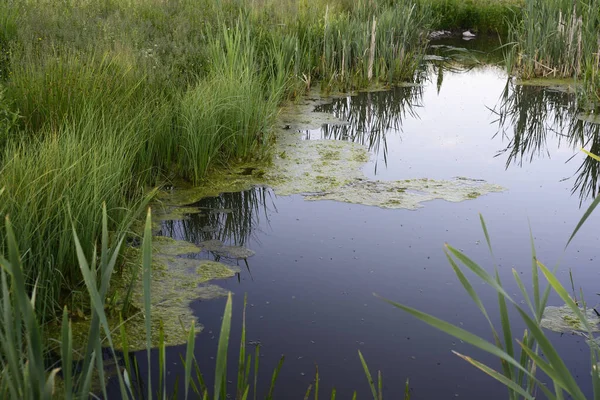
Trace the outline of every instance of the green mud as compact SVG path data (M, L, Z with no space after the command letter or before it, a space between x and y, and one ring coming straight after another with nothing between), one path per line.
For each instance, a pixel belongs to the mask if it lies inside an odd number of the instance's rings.
M541 321L541 326L549 330L561 333L583 332L587 332L576 315L567 305L560 306L562 307L550 306L546 307L543 317ZM592 308L587 310L588 311L581 310L594 332L600 332L600 326L598 326L599 320Z

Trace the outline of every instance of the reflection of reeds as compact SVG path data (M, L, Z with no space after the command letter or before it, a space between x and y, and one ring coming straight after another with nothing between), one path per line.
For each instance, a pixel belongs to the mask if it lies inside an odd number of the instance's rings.
M577 104L573 95L540 87L532 86L514 85L509 80L504 90L499 104L493 111L497 116L498 131L494 137L500 135L509 141L506 147L498 152L497 156L507 154L506 167L515 164L522 166L523 162L530 162L544 154L550 155L547 142L550 135L555 135L558 139L558 146L562 144L563 140L577 152L581 147L591 148L592 153L600 153L600 125L579 119L578 114ZM587 156L575 173L576 178L572 190L572 194L578 192L582 202L589 197L595 197L598 192L598 163Z
M240 192L224 193L216 197L209 197L201 200L193 205L200 208L203 212L198 214L190 214L187 219L180 221L167 221L162 224L163 234L174 237L182 238L188 241L196 243L209 240L217 240L239 246L244 246L259 226L261 214L268 219L268 210L275 208L272 198L273 194L271 189L263 187L257 187L252 189ZM270 206L266 203L270 200Z
M420 107L423 91L421 86L412 86L408 87L398 87L390 91L361 93L357 95L338 99L328 104L318 106L314 111L331 113L349 123L344 125L323 125L321 129L322 139L346 140L367 146L369 150L377 154L382 150L385 163L387 163L387 148L386 133L390 130L401 131L404 118L408 117L419 118L415 108Z

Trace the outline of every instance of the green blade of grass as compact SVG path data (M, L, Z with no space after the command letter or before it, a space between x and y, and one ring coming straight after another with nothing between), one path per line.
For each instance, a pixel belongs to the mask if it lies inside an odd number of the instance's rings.
M370 389L374 400L377 400L377 393L374 381L370 372L367 364L362 354L359 349L358 353L365 375L367 378Z
M232 299L231 294L229 292L224 313L218 345L216 365L215 370L214 393L214 399L217 400L220 398L222 389L226 382L226 370L229 338L231 325L232 309Z
M538 271L536 263L537 259L535 244L532 231L531 225L528 220L529 226L529 233L531 249L532 259L532 276L533 292L535 311L536 318L540 321L541 319L541 313L543 313L540 296Z
M574 230L568 240L566 246L565 244L565 249L567 248L579 230L583 225L599 203L600 203L600 196L597 196L590 205L576 226Z
M381 297L380 298L385 302L410 314L431 326L489 353L507 362L523 372L527 375L535 379L536 383L541 384L534 376L517 362L514 358L510 356L503 350L481 338L461 328L435 317L412 308Z
M195 332L195 326L193 322L190 328L186 350L184 386L185 386L185 399L187 400L188 397L190 384L192 367L192 363L194 356Z
M271 400L272 398L273 400L273 394L275 389L275 385L278 378L278 376L283 365L285 359L285 355L282 355L277 366L274 371L272 375L271 382L269 390L267 399Z
M532 320L518 305L516 308L519 313L539 345L541 350L551 366L557 373L553 380L557 382L577 400L585 400L585 396L581 391L576 382L561 358L556 351L537 323Z
M310 395L312 391L313 386L312 382L308 387L306 392L305 393L304 400L309 400Z
M66 305L63 310L62 324L61 345L62 378L63 378L65 390L65 400L71 400L72 396L72 387L73 389L72 380L72 335L71 324L68 318L68 313Z
M152 342L151 319L151 278L152 256L152 225L151 220L152 216L151 209L148 208L142 246L143 289L145 330L146 336L146 348L148 368L147 384L148 388L147 396L148 400L152 398L152 390L151 377L152 371L151 354Z
M593 338L592 328L587 319L579 307L572 299L569 295L567 291L563 286L558 280L555 275L550 272L542 263L538 261L537 264L541 270L543 274L557 294L558 294L565 303L575 314L579 320L588 332L588 333Z
M455 351L452 351L453 353L482 371L493 378L497 380L513 391L521 395L525 399L530 400L534 400L535 398L527 393L525 390L512 380L508 378L504 375L500 373L472 358L459 353Z
M242 315L242 329L240 341L240 346L238 364L237 390L237 394L238 398L239 398L247 385L247 376L245 376L245 365L246 358L245 354L246 346L246 329L245 325L246 317L247 293L244 297L244 303Z

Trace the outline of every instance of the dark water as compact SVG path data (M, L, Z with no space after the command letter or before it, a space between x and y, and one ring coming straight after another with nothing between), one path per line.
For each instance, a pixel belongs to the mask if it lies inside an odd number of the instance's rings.
M512 275L513 267L530 289L530 224L540 260L550 266L562 259L557 275L567 286L571 267L576 287L586 292L590 306L595 303L599 286L597 214L593 214L570 247L563 252L565 243L597 189L597 167L578 150L583 147L600 150L599 128L575 119L573 97L555 90L510 85L501 69L489 66L444 69L441 84L439 66L428 66L429 79L423 87L402 88L338 99L320 109L348 119L350 126L324 126L319 130L301 132L308 139L353 140L367 145L374 155L363 171L370 177L383 180L418 178L449 179L461 175L503 185L509 190L460 203L430 201L417 211L385 209L327 201L308 202L300 196L278 197L270 189L260 188L203 200L199 205L217 209L208 219L192 215L189 220L163 225L163 234L196 242L216 238L256 250L238 277L216 283L235 293L230 365L236 365L244 293L248 295L247 325L248 340L261 342L259 396L266 393L272 372L282 354L287 356L276 386L276 398L301 400L314 377L315 365L319 365L321 396L335 386L339 399L349 398L355 389L362 399L371 397L356 350L362 351L373 373L382 370L385 398L399 399L408 377L413 399L506 399L505 388L452 354L452 350L472 356L498 369L500 362L420 322L375 297L374 293L438 316L491 340L488 325L459 283L443 254L444 242L463 250L491 272L493 265L478 219L479 211L485 217L499 265L500 275L509 293L522 300ZM196 340L196 356L210 383L224 299L191 304L205 328ZM589 387L588 347L579 336L549 334L582 386ZM475 277L472 281L495 321L499 324L495 293ZM183 346L168 350L169 380L184 373L178 356L185 353ZM513 312L513 330L520 336L525 328ZM204 226L217 226L217 232L201 232ZM551 296L549 305L562 304L556 296Z

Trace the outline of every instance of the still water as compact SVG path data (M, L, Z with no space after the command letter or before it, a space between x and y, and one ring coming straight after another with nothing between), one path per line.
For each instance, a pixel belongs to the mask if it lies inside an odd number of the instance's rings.
M259 396L267 393L271 374L283 353L286 358L276 386L275 398L302 399L318 364L322 394L335 386L339 399L347 399L355 389L361 398L370 398L370 391L356 350L361 350L373 373L382 370L384 398L400 399L408 377L413 399L506 399L506 389L450 352L464 353L500 369L498 361L424 324L379 299L375 294L432 314L492 340L487 323L463 289L444 256L444 242L457 247L491 271L494 262L486 246L478 214L482 214L487 223L503 283L516 300L522 298L511 273L514 268L531 289L529 225L533 231L539 259L550 266L561 260L557 276L567 285L571 268L577 290L580 286L594 306L600 273L596 250L599 243L598 214L592 216L566 251L564 245L597 189L597 167L580 152L581 147L600 150L599 126L577 120L572 96L557 89L513 85L500 68L473 63L467 67L437 60L427 65L423 85L337 98L315 111L331 112L350 123L346 126L323 125L320 129L299 132L307 140L322 139L355 141L368 146L373 157L363 170L368 177L383 180L420 178L449 179L459 176L480 179L503 186L508 190L455 204L435 199L416 211L372 207L331 201L306 201L300 196L278 197L267 187L205 199L196 205L212 210L207 216L191 215L188 220L163 223L161 234L194 242L215 239L253 249L257 254L240 264L242 272L237 277L217 283L234 293L233 329L230 350L230 379L234 380L244 294L248 294L247 340L261 343ZM217 340L225 299L191 303L205 329L196 339L196 356L207 380L211 383ZM579 336L550 334L572 371L584 387L589 386L588 347ZM475 277L472 281L495 321L499 323L495 293ZM184 371L179 358L185 351L183 346L167 350L171 386ZM525 327L513 312L513 329L520 335ZM562 304L556 296L551 296L549 305ZM196 257L215 258L210 252ZM144 356L140 356L140 369L144 370Z

